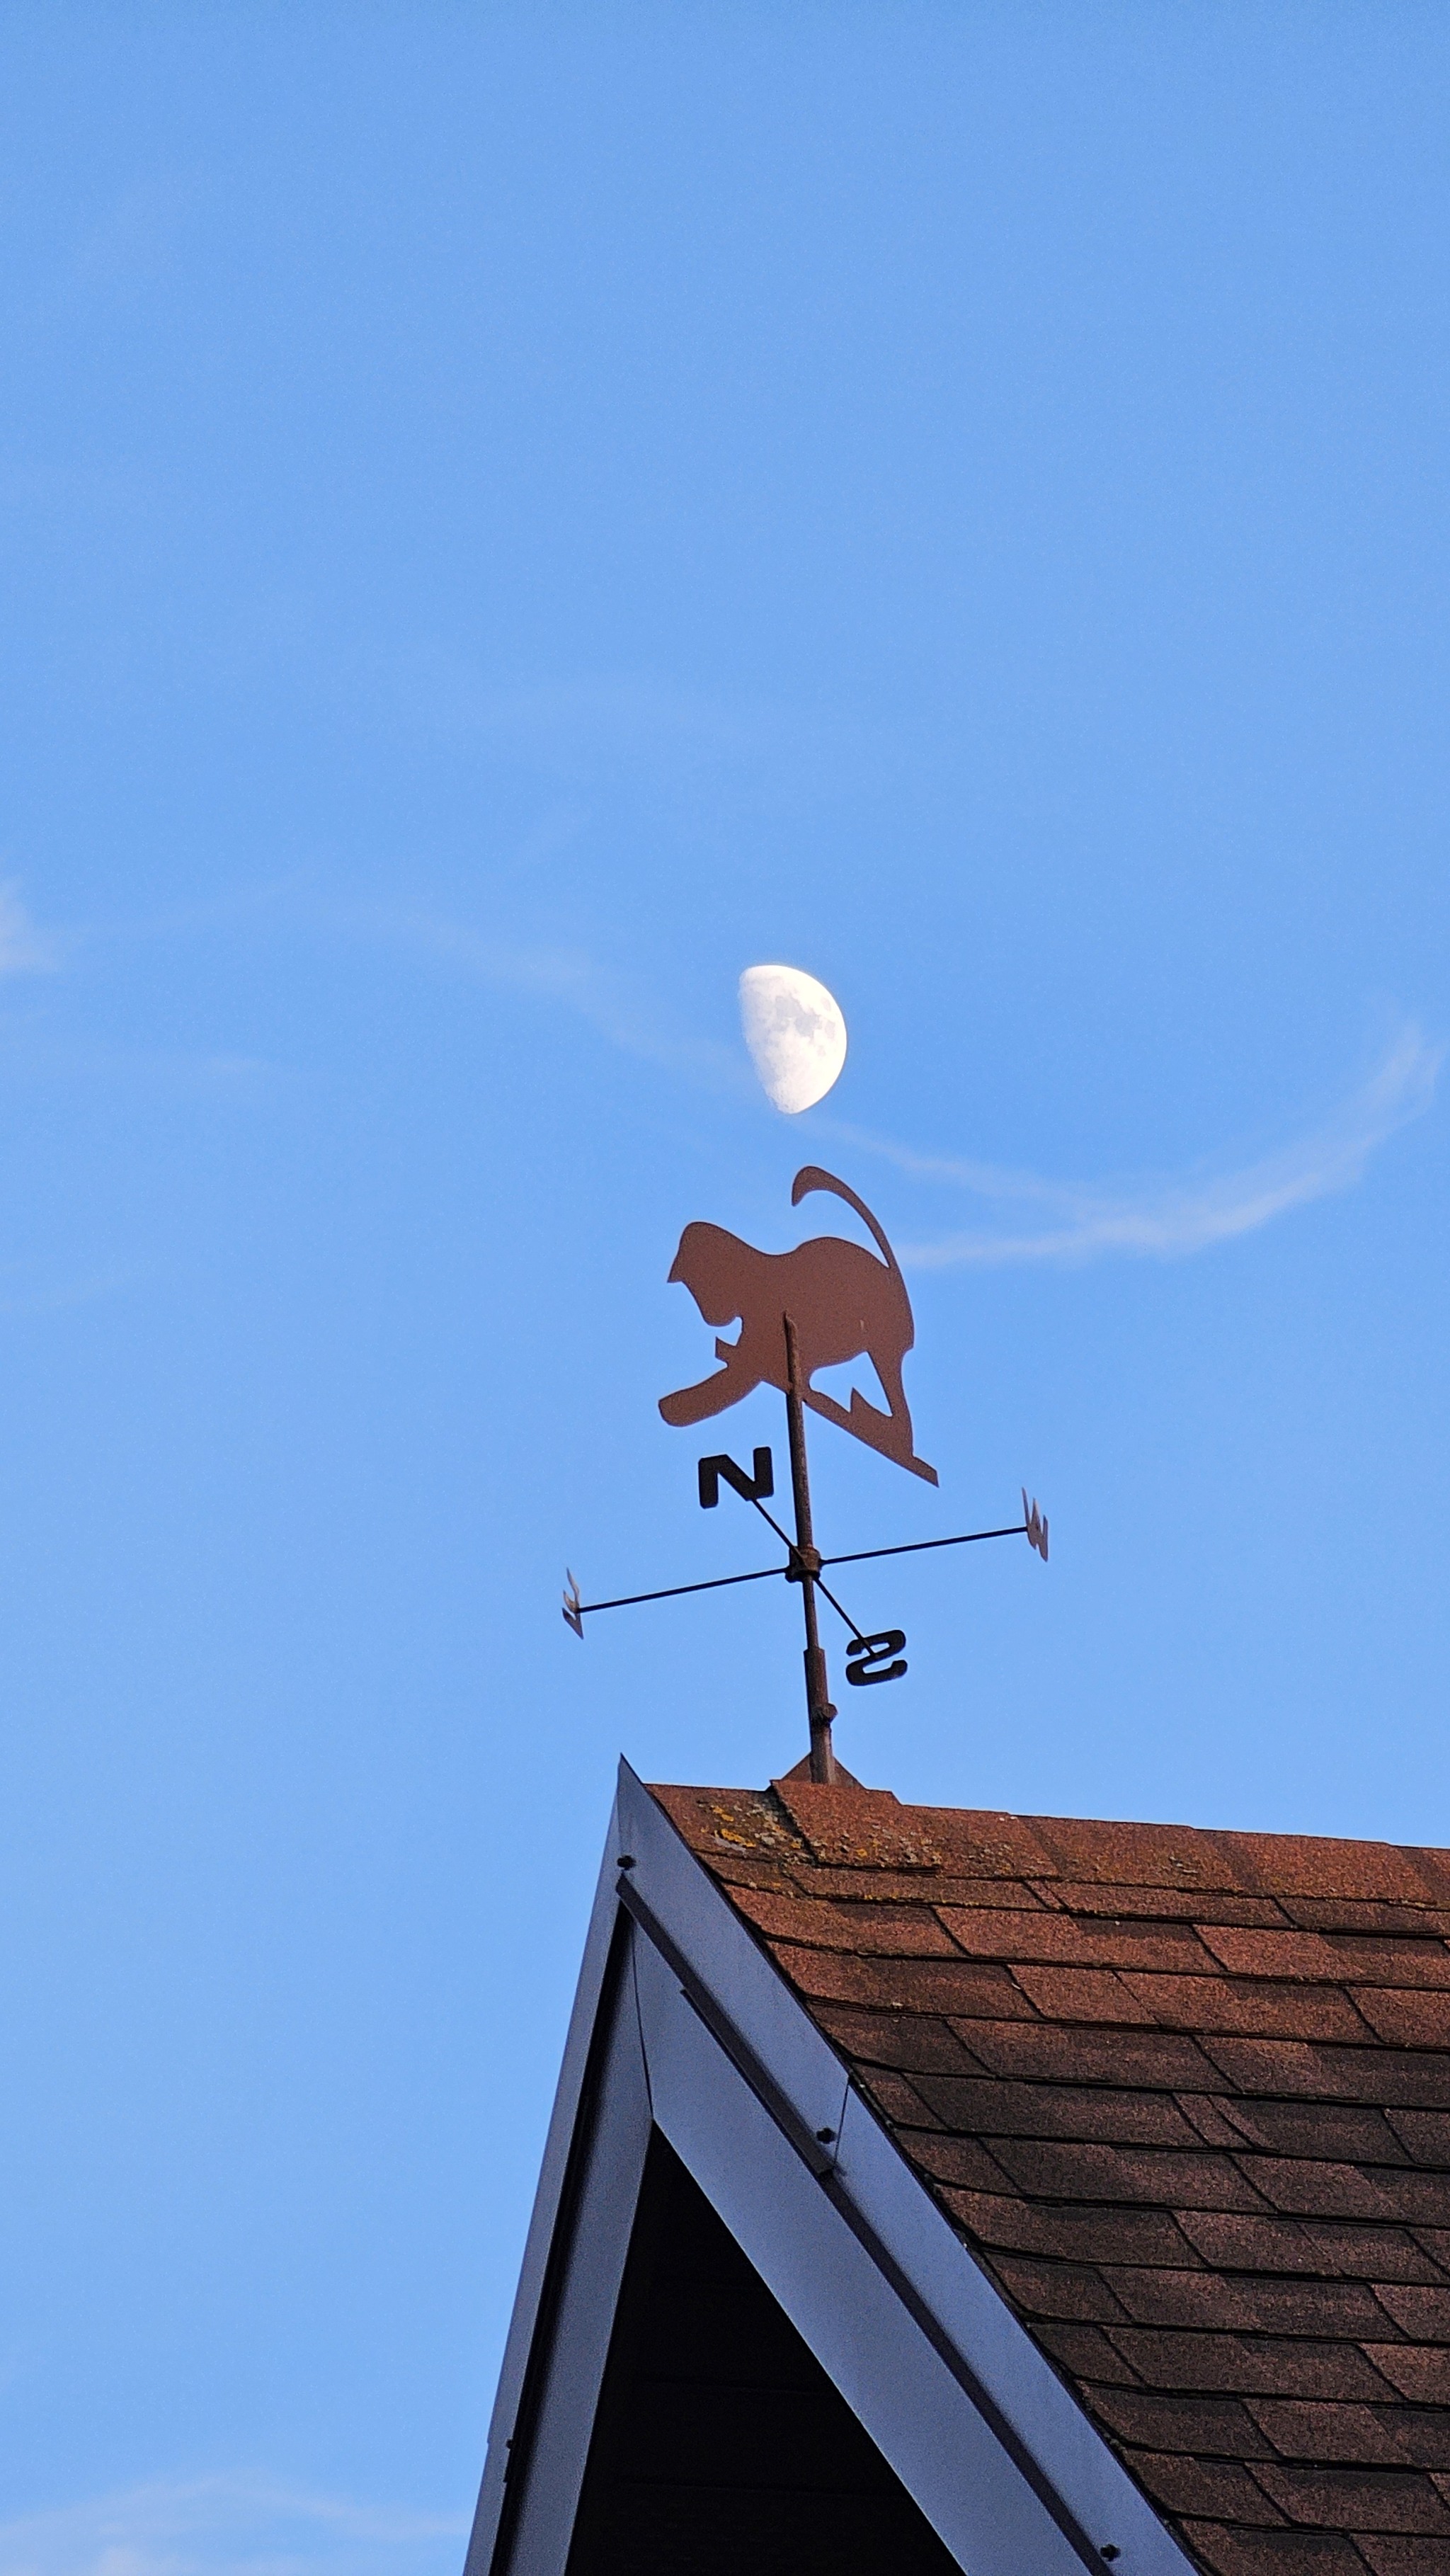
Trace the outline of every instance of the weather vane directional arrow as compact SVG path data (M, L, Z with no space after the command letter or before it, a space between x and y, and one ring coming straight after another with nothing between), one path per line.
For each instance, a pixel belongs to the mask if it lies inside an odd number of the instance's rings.
M707 1325L740 1325L734 1341L716 1337L715 1354L723 1366L698 1383L660 1399L665 1422L687 1428L729 1408L766 1383L785 1396L795 1534L793 1539L765 1507L775 1490L771 1449L756 1447L750 1473L721 1453L699 1459L699 1499L703 1508L717 1507L721 1481L755 1509L787 1550L785 1564L596 1602L585 1602L570 1571L561 1615L582 1640L584 1618L602 1611L764 1580L783 1579L801 1586L805 1633L805 1683L810 1734L809 1777L826 1784L837 1778L826 1662L819 1636L817 1592L847 1626L846 1679L854 1687L895 1681L907 1673L903 1630L862 1631L824 1580L824 1569L1021 1534L1046 1562L1049 1524L1022 1490L1023 1520L1009 1526L826 1556L816 1548L813 1529L804 1418L806 1407L935 1486L937 1471L917 1456L901 1371L915 1333L905 1283L888 1239L873 1213L848 1185L816 1166L805 1166L794 1179L792 1205L817 1190L834 1193L856 1213L873 1237L882 1258L841 1236L817 1236L782 1254L763 1253L720 1227L694 1222L684 1230L669 1280L687 1285ZM888 1402L884 1412L853 1388L848 1407L812 1385L818 1370L869 1358Z

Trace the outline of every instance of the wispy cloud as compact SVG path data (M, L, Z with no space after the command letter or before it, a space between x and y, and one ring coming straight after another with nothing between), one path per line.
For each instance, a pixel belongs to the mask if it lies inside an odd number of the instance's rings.
M402 949L477 983L515 990L542 1004L583 1020L619 1050L689 1077L711 1089L752 1095L755 1085L738 1049L668 1025L656 1002L633 989L626 978L599 963L580 947L502 942L439 916L381 904L329 907L329 918L340 929Z
M1115 1184L1066 1182L969 1159L923 1152L816 1112L812 1131L877 1155L924 1184L948 1187L981 1202L985 1222L897 1245L903 1263L915 1268L1081 1262L1111 1256L1178 1260L1256 1230L1286 1213L1354 1185L1384 1142L1431 1107L1445 1050L1410 1022L1399 1027L1377 1067L1329 1116L1295 1141L1244 1162L1203 1162L1185 1174ZM737 1045L704 1037L662 1006L659 988L604 964L578 944L498 938L441 913L388 901L341 901L289 878L147 924L150 935L193 931L260 914L373 943L483 986L516 991L550 1011L582 1020L614 1047L717 1094L758 1103L757 1087Z
M772 701L735 699L688 688L644 673L594 674L527 687L502 688L491 684L475 666L437 647L423 647L392 665L399 689L411 712L449 730L465 730L546 762L574 764L683 762L695 768L774 755L800 738L804 720Z
M249 2474L154 2482L88 2501L23 2516L0 2525L0 2576L445 2576L454 2576L467 2526L465 2518L369 2506Z
M844 792L846 782L889 755L889 739L879 726L813 705L765 695L694 688L650 671L596 672L544 679L532 686L499 686L481 667L435 643L377 657L358 674L364 685L411 728L475 747L483 756L593 790L610 782L694 794L707 777L717 798L730 780L746 794L767 794L772 802Z
M999 1212L996 1223L899 1246L901 1260L916 1268L1082 1261L1111 1255L1179 1259L1256 1230L1292 1210L1344 1189L1360 1179L1372 1155L1391 1135L1430 1108L1444 1052L1410 1024L1399 1032L1376 1070L1327 1120L1297 1141L1242 1165L1117 1188L1063 1183L970 1161L923 1154L853 1129L851 1139L919 1179L959 1188ZM1006 1211L1020 1211L1015 1225Z
M56 943L42 934L31 918L14 883L0 883L0 976L51 971L60 963Z
M520 993L548 1012L583 1021L615 1048L715 1091L756 1098L756 1083L738 1045L704 1037L662 1001L659 989L602 962L574 941L501 937L416 903L339 896L297 875L252 885L127 924L92 925L84 935L93 941L183 939L260 924L291 937L305 934L369 945L477 986ZM197 1072L216 1082L261 1083L278 1069L257 1060L219 1057L194 1060Z
M1253 1231L1294 1209L1353 1185L1383 1142L1431 1107L1444 1051L1409 1022L1398 1030L1379 1065L1327 1120L1293 1143L1249 1162L1116 1187L1068 1183L964 1159L929 1155L834 1121L831 1130L921 1180L965 1191L996 1212L992 1223L898 1246L900 1259L914 1268L1082 1261L1109 1256L1182 1258ZM718 1093L754 1096L754 1086L735 1047L666 1026L656 996L639 991L580 948L504 943L439 916L381 905L353 907L334 918L352 930L402 947L481 982L510 988L583 1019L616 1047Z
M122 1293L138 1284L145 1275L139 1264L115 1264L80 1277L61 1278L48 1282L33 1276L27 1281L21 1263L0 1263L0 1316L40 1316L61 1313Z

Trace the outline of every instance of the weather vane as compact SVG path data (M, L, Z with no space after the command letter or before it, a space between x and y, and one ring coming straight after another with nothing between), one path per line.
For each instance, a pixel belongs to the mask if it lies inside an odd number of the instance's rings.
M764 1253L717 1225L692 1222L683 1233L669 1278L687 1286L706 1324L718 1329L714 1355L723 1364L700 1382L661 1398L659 1412L672 1427L691 1427L735 1405L764 1384L785 1396L795 1534L793 1540L764 1506L775 1491L772 1452L757 1446L749 1473L723 1453L698 1461L699 1504L716 1508L721 1481L758 1512L787 1550L785 1564L599 1602L585 1603L570 1572L562 1617L582 1640L584 1618L606 1610L761 1580L780 1579L801 1585L804 1618L810 1779L828 1784L837 1777L826 1661L819 1635L817 1592L847 1627L845 1678L853 1687L888 1683L906 1674L905 1633L897 1628L866 1632L857 1626L823 1578L827 1568L1022 1534L1046 1561L1049 1525L1023 1489L1023 1521L1004 1527L823 1557L814 1541L804 1417L807 1407L893 1462L935 1486L938 1472L918 1456L901 1373L915 1333L907 1289L891 1245L874 1214L847 1184L813 1164L798 1171L790 1194L793 1207L815 1191L832 1192L857 1213L883 1257L841 1236L819 1235L782 1254ZM853 1387L848 1407L812 1385L816 1372L859 1359L870 1360L888 1403L884 1412ZM719 1337L719 1329L739 1322L734 1341Z

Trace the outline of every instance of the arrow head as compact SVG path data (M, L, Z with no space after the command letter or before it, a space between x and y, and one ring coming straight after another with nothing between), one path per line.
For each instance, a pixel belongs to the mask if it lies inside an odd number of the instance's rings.
M576 1579L570 1570L566 1568L567 1584L563 1597L562 1616L567 1624L582 1641L584 1632L582 1622L582 1603Z

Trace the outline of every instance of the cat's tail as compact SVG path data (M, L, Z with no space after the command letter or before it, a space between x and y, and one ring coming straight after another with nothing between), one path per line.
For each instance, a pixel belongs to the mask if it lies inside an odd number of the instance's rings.
M836 1195L849 1205L871 1232L891 1272L901 1281L901 1272L892 1247L879 1222L866 1204L846 1183L817 1166L805 1166L797 1173L791 1190L791 1202L794 1207L807 1195L817 1191L827 1191Z

